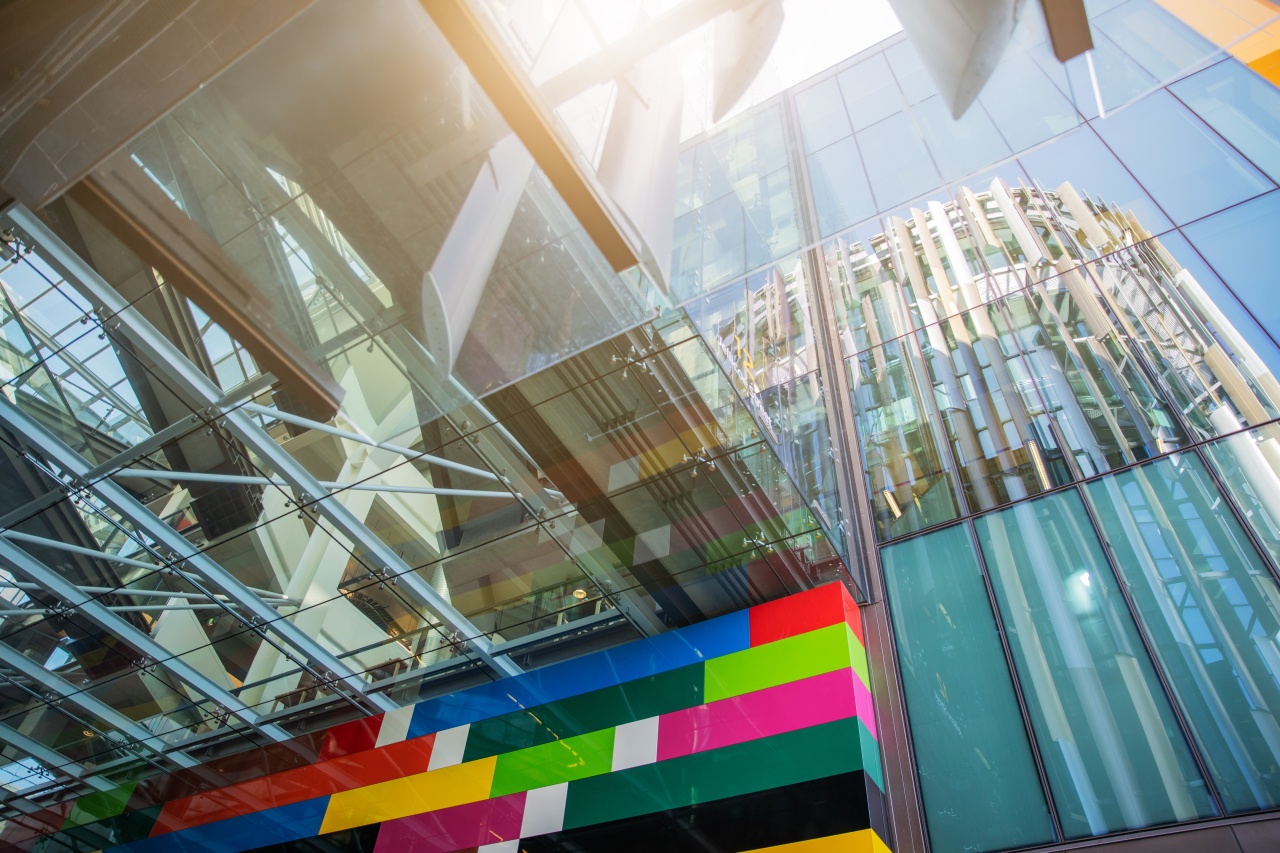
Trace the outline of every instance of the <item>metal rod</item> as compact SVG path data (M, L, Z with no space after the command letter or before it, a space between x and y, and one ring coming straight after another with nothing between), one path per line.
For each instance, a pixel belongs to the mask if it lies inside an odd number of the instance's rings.
M215 474L161 470L126 468L113 473L114 477L212 483L256 485L290 488L291 484L284 479L245 475ZM456 489L375 484L366 482L346 483L332 481L320 481L326 489L402 493L425 495L443 496L516 499L516 495L505 491Z
M163 590L143 589L136 589L129 587L100 587L78 586L79 589L87 594L96 595L107 594L130 595L142 597L177 598L199 600L229 601L228 597L221 595L210 596L200 592L172 592ZM278 595L263 596L269 604L288 605L296 605L301 603L297 600ZM0 581L0 588L9 587L23 590L40 589L38 584L9 581Z
M386 442L379 442L363 433L353 432L254 403L245 403L242 408L255 413L306 428L333 435L376 448L383 449L406 456L410 460L421 459L440 466L494 481L502 481L499 476L488 471Z

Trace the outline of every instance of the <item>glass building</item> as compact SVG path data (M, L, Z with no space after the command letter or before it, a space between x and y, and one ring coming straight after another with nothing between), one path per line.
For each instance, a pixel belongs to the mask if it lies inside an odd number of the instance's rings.
M1262 0L1088 0L1092 53L1059 63L1037 4L1027 4L990 80L958 119L907 36L896 35L676 146L657 132L680 122L657 42L681 4L653 4L651 28L587 0L539 3L304 0L199 3L126 20L70 2L31 38L0 103L0 452L0 849L51 851L745 851L1280 850L1280 291L1274 263L1280 196L1280 5Z

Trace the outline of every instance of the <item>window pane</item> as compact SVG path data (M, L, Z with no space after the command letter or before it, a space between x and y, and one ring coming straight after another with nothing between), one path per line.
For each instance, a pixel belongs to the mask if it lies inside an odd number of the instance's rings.
M1229 811L1270 808L1280 803L1280 681L1280 642L1280 595L1263 561L1232 514L1221 507L1221 496L1198 458L1185 453L1090 483L1088 492L1120 570L1151 637L1152 642Z
M941 185L936 169L910 117L904 111L859 132L857 137L879 210L884 211L917 197Z
M1245 433L1240 433L1205 445L1209 459L1238 506L1242 509L1251 528L1274 561L1280 561L1280 426L1270 425Z
M975 525L995 590L1065 836L1074 837L1210 816L1215 812L1131 619L1078 494L1070 491L1028 501L976 520Z
M809 174L821 235L829 235L875 214L875 207L854 138L850 135L809 157Z
M1022 151L1080 124L1079 116L1071 103L1045 75L1038 65L1027 54L1012 54L1002 60L977 99L983 105L1014 152Z
M1054 841L1052 827L974 550L963 526L957 525L883 549L882 555L904 689L932 849L937 853L1029 846Z
M1227 60L1170 86L1170 90L1251 161L1274 179L1280 176L1280 90L1234 60Z
M796 94L795 101L806 152L814 152L852 133L845 111L843 99L836 79L828 78Z
M854 405L871 500L876 514L877 531L884 540L956 518L959 511L951 472L947 470L936 430L936 415L929 409L921 389L915 358L906 342L901 340L867 351L849 361Z
M1084 198L1100 198L1110 206L1125 211L1132 211L1137 222L1151 235L1170 229L1170 221L1151 200L1125 168L1088 127L1081 127L1034 151L1020 157L1019 161L1033 181L1049 189L1070 182Z
M1214 270L1273 338L1280 336L1280 300L1276 299L1274 251L1273 247L1276 237L1276 223L1280 221L1280 193L1271 193L1185 227L1184 232Z
M912 110L921 127L927 144L934 157L945 180L950 181L980 170L993 162L1004 158L1012 153L980 104L973 104L960 119L953 119L939 95L915 105Z
M1094 125L1098 133L1154 198L1177 223L1184 223L1207 215L1271 189L1274 185L1164 90L1152 94Z
M904 99L883 54L878 54L842 72L837 76L854 130L860 130L904 108Z

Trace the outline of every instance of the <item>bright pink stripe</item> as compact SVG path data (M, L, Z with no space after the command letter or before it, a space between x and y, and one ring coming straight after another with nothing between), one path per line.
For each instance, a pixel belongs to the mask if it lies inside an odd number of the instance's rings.
M381 825L373 853L448 853L519 837L526 797L524 792L385 822Z
M870 692L859 676L854 672L852 680L854 687L855 701L858 719L863 723L872 737L878 739L875 718L875 706Z
M659 761L766 737L857 715L861 706L855 684L861 686L857 675L847 668L832 672L660 716L657 757ZM869 730L873 730L871 720L865 720Z

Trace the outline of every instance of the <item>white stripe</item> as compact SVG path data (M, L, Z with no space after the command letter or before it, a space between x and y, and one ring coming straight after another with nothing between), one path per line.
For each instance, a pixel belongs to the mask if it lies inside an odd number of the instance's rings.
M657 758L659 717L656 716L619 725L615 729L614 749L611 770L615 772L620 770L655 763Z
M385 712L376 742L376 747L381 747L391 744L400 742L406 739L415 706L412 705Z
M564 815L567 797L568 782L531 790L527 793L520 835L521 839L556 832L563 830Z
M427 770L434 770L462 763L470 726L468 724L437 732Z

